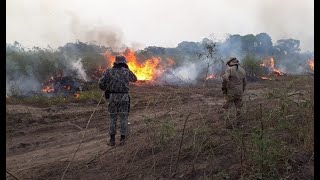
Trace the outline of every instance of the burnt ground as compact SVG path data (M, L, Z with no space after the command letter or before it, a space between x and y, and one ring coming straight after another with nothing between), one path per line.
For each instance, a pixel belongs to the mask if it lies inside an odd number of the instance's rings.
M297 113L291 113L291 101L296 103L313 102L313 77L282 77L272 81L267 80L249 83L247 91L244 98L245 106L240 126L231 130L224 128L226 118L234 119L232 111L226 112L222 111L221 106L224 101L219 82L210 82L205 85L201 85L185 87L157 86L147 84L132 85L131 92L131 110L129 118L129 126L130 134L125 145L119 147L119 133L116 137L116 146L112 148L107 145L109 118L105 101L96 108L97 102L93 101L55 105L45 107L35 104L13 104L7 101L6 110L6 167L8 171L21 179L60 179L84 135L86 136L63 179L203 179L207 178L220 179L258 179L262 177L269 177L307 179L313 179L313 132L308 131L309 126L302 129L298 127L300 121L313 123L313 106ZM278 147L276 143L283 143L280 150L276 153L267 147L261 154L255 138L257 132L263 142L268 143L267 138L274 140L274 147ZM85 134L84 130L90 116L95 109L97 110L90 122ZM274 100L269 98L271 93L278 93L283 95ZM288 103L284 110L279 101ZM8 180L13 178L7 173ZM257 157L263 157L261 162ZM291 121L291 124L282 123ZM259 118L261 114L263 121ZM183 131L185 121L186 125Z

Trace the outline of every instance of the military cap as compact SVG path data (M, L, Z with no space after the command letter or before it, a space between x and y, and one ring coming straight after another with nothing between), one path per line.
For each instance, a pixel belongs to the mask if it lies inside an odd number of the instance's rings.
M238 63L239 62L235 57L231 57L227 62L226 65L227 65L231 62Z
M123 63L127 63L127 61L125 57L120 55L119 55L115 57L115 62L113 63L118 64Z

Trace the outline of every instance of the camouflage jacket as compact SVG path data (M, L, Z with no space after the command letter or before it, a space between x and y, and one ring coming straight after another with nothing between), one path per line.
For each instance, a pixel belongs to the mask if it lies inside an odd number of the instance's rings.
M118 101L116 102L123 101L129 101L129 97L128 93L129 89L129 82L136 82L137 78L135 74L130 70L126 68L122 67L118 68L110 68L105 71L102 76L99 80L99 86L102 90L106 90L107 89L110 93L109 101Z
M231 66L227 68L224 75L223 76L223 88L226 88L227 90L227 94L230 95L238 95L242 96L244 91L246 87L246 73L244 69L239 66L237 70L237 66Z

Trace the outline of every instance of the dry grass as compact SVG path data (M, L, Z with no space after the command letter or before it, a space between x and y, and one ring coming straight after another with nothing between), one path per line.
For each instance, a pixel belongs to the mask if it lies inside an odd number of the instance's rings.
M124 146L102 151L94 157L87 157L87 160L77 161L70 168L65 178L88 178L94 175L96 179L147 179L172 178L195 179L310 179L314 175L309 170L313 165L313 117L314 110L313 97L313 79L305 76L290 76L271 81L262 81L249 83L245 99L245 105L241 119L241 126L232 130L224 129L224 123L227 118L234 120L234 111L222 112L221 105L223 98L219 84L208 84L204 86L176 87L144 85L132 87L131 95L132 99L130 121L134 124L131 128L132 132ZM49 172L40 174L42 178L53 177L60 177L61 173L53 175ZM96 97L88 95L88 100Z

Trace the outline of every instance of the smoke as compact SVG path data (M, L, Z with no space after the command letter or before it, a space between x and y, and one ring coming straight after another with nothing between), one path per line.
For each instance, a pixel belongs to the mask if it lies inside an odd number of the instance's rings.
M256 26L263 30L264 32L268 32L273 38L278 39L289 38L302 39L301 46L302 50L313 50L314 48L314 1L297 1L293 2L289 0L284 0L280 1L274 0L270 0L266 1L257 1L257 7L260 11L257 11L257 17ZM281 15L278 14L281 13Z
M86 81L90 80L87 75L82 63L82 58L76 58L78 50L76 46L67 46L67 48L70 47L72 52L76 55L73 56L68 56L66 52L63 52L63 47L59 50L38 49L36 48L26 51L23 48L20 44L17 43L13 45L7 45L6 60L6 94L11 95L15 95L19 96L22 95L27 96L34 95L40 92L42 87L43 83L47 82L51 77L58 76L69 76L75 78L79 80Z
M198 83L200 79L204 79L206 75L215 74L221 73L221 69L217 68L218 66L213 65L212 59L205 58L201 59L191 59L187 57L185 57L184 62L183 64L176 67L167 69L157 80L159 84L180 85L196 84Z
M272 44L271 37L265 33L255 35L230 35L223 41L216 42L206 38L199 42L192 42L182 41L176 48L148 47L137 52L138 61L143 65L143 61L152 57L158 57L161 59L171 59L175 62L168 66L164 65L164 69L160 68L154 72L163 72L155 81L160 84L181 85L195 84L200 81L205 80L208 75L221 76L226 66L225 62L232 56L240 60L241 64L245 63L244 59L246 55L250 54L254 55L257 61L273 56L275 63L275 67L285 73L296 74L300 74L308 71L307 60L311 57L313 57L313 53L309 52L300 53L299 48L299 41L290 39L281 40L281 43ZM28 95L40 91L43 83L47 81L53 76L68 76L83 81L90 81L99 77L99 68L106 67L106 59L100 54L106 51L115 52L111 47L99 46L94 43L89 43L77 42L75 43L69 43L56 49L43 49L35 47L32 49L25 50L18 42L13 45L7 45L6 52L6 91L9 95L21 92L22 95ZM109 43L114 49L122 49L121 38L115 37L111 34L102 35L103 33L98 31L92 35L104 37L104 41ZM124 52L119 50L117 52Z
M243 50L242 47L242 43L240 38L233 38L229 39L228 39L222 43L219 43L216 48L217 54L218 54L222 57L226 59L230 57L236 57L240 60L243 59L246 54ZM228 37L230 38L230 36Z
M32 95L36 92L38 92L41 87L41 85L34 77L30 76L20 76L13 80L10 80L6 79L6 94L11 95L15 94L16 95Z
M9 60L7 57L6 62L6 94L10 95L15 94L15 95L30 94L34 92L36 92L40 89L41 85L37 79L33 72L33 68L31 65L27 65L24 70L25 71L21 71L21 69L19 69L19 65L12 60L11 57Z
M190 63L183 65L174 69L169 69L163 74L159 80L160 83L175 85L188 84L192 84L196 83L196 79L198 76L200 71L199 70L199 66L198 66L194 63Z
M81 23L80 18L74 14L72 13L67 13L69 14L71 18L70 29L74 37L79 40L83 42L87 42L105 46L110 47L115 51L121 51L125 49L126 47L123 42L123 34L121 30L120 29L113 26L103 25L96 25L92 22L89 24L85 23Z
M231 0L221 1L203 0L198 2L194 1L185 2L180 0L174 2L167 0L156 0L151 2L147 0L142 0L132 3L125 1L104 1L98 0L84 1L70 0L66 1L58 0L53 1L31 0L27 2L19 0L11 0L6 3L7 8L6 15L7 40L12 42L16 40L32 46L42 44L44 48L48 44L58 46L76 39L83 41L92 40L99 42L98 36L93 38L84 35L94 29L102 30L99 32L115 33L117 38L113 40L108 38L101 41L110 43L122 41L123 33L129 41L138 41L150 45L174 46L183 40L196 41L213 32L239 34L266 32L276 39L286 38L290 37L301 40L301 46L303 50L314 50L314 1L310 0L269 0L265 1L249 0ZM76 18L75 25L71 22L71 31L69 15L71 11ZM108 24L108 28L99 28L104 24ZM178 8L180 13L176 13Z
M30 70L28 73L29 74L23 74L18 71L14 72L16 73L9 74L11 75L6 74L6 94L9 95L31 95L35 92L38 92L41 87L41 84L33 74ZM7 62L7 69L10 68Z
M76 70L77 77L80 79L85 80L83 81L88 81L88 79L87 75L84 70L83 67L81 60L81 58L76 61L75 62L71 62L72 69L75 70Z

